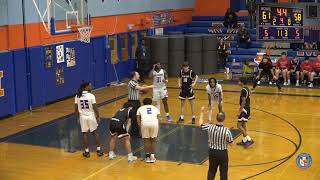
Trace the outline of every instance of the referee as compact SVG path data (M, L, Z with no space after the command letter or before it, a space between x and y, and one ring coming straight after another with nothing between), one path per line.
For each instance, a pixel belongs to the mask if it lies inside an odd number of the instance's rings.
M137 121L136 113L141 104L140 103L140 91L142 91L146 89L150 89L153 88L153 85L149 86L140 86L139 84L140 76L138 72L135 71L131 73L131 76L133 78L129 81L128 86L128 102L132 108L130 115L132 122L130 131L130 135L134 137L140 137L140 130Z
M223 112L219 112L216 117L217 121L216 125L209 123L203 123L204 109L205 111L204 105L201 109L199 123L201 126L202 130L204 130L208 131L209 145L209 166L207 179L209 180L213 180L215 177L217 170L217 169L219 165L220 175L220 180L227 180L228 178L228 154L227 147L228 149L228 144L233 142L233 138L229 128L225 127L224 128L223 122L225 119L225 113Z

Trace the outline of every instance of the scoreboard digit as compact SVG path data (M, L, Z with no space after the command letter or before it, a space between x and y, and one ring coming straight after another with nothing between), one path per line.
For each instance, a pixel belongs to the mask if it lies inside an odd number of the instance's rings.
M261 5L258 9L258 26L257 30L258 36L258 40L282 40L303 41L304 36L303 33L303 9L296 8L280 7Z

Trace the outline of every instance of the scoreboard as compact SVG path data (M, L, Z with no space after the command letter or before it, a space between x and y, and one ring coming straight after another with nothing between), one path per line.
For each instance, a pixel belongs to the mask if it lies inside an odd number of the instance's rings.
M299 41L303 41L304 37L303 24L303 9L296 8L280 7L260 5L258 9L258 15L257 22L258 20L257 32L258 40L271 40L275 41L280 40Z

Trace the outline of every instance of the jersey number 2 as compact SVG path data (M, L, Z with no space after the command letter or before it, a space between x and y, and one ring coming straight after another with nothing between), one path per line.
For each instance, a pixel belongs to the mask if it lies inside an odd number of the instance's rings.
M82 109L89 109L89 105L88 100L80 100L81 108Z
M151 108L147 108L147 114L152 114L152 109Z

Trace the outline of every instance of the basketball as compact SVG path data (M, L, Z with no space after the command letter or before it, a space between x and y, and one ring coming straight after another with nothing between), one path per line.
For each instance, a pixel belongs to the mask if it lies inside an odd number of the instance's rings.
M140 90L140 94L147 94L149 91L149 89L142 89L144 90Z

